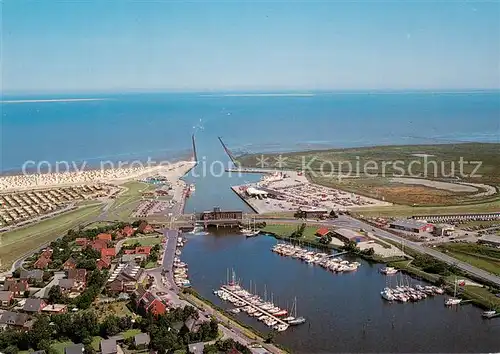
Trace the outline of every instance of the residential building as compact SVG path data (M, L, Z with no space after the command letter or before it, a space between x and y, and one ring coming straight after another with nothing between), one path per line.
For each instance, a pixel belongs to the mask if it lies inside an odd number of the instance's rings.
M135 248L135 254L142 255L144 255L149 256L151 252L152 248L151 246L140 246Z
M68 293L79 290L78 289L78 287L76 285L75 279L60 279L58 284L62 293Z
M0 314L0 328L4 329L8 327L22 328L26 328L28 321L29 317L27 314L23 313L14 312L8 311L6 311Z
M84 351L84 345L82 344L74 344L69 346L64 349L64 354L82 354Z
M108 257L104 257L102 258L97 260L97 264L96 265L98 270L106 269L110 268L111 264L111 259Z
M42 255L33 265L34 268L39 269L46 269L51 262L51 259L46 257Z
M33 270L21 270L20 274L20 278L21 280L25 280L29 282L39 282L43 281L43 277L44 273L43 270L39 269L35 269Z
M101 340L100 344L101 354L116 354L117 352L117 344L116 339L108 339L104 340Z
M75 241L75 243L79 246L86 247L88 245L89 241L87 238L77 238Z
M72 269L67 271L67 277L68 279L72 279L74 280L77 287L80 288L85 289L86 285L87 271L86 269Z
M327 228L325 227L321 227L323 228L319 228L316 232L315 235L320 237L324 237L328 235L331 235L331 231Z
M99 251L101 251L101 258L110 257L115 257L116 253L115 248L103 248Z
M126 238L130 237L134 235L135 231L131 226L128 225L123 228L122 233Z
M123 292L125 288L124 289L124 284L123 280L118 279L114 279L114 280L108 283L107 282L106 288L108 292L114 294L118 294Z
M139 233L146 234L154 232L154 230L152 226L150 225L145 221L144 221L142 222L141 222L137 229L138 234Z
M64 270L68 270L75 269L77 267L77 263L75 259L71 257L63 264L63 268Z
M24 292L28 290L29 286L27 280L6 279L4 283L3 290L12 292L14 297L20 297L24 296Z
M107 248L107 241L103 240L95 239L91 244L91 248L97 251L99 251L104 248Z
M8 307L11 304L14 297L12 292L10 291L0 291L0 306L4 307Z
M160 299L150 292L145 290L141 285L135 292L136 298L136 306L144 311L144 312L153 314L154 315L160 315L164 314L167 310L167 305Z
M110 276L108 280L108 284L116 280L122 281L124 287L123 291L130 293L136 290L138 284L143 281L146 275L142 269L134 263L122 264L117 265L117 267Z
M47 305L44 300L37 298L28 298L25 303L23 309L24 312L31 313L40 313Z
M188 345L188 347L189 353L194 354L203 354L205 344L203 343L205 342L200 342L196 343L192 343Z
M134 336L134 345L137 350L145 349L148 348L148 347L150 343L150 337L148 333L141 333Z
M107 233L102 233L98 235L97 234L96 240L102 240L108 242L106 243L110 243L112 240L112 235Z

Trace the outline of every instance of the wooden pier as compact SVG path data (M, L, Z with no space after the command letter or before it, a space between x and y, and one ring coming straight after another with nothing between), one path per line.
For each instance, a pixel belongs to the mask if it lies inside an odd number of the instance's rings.
M228 289L227 290L227 285L223 285L220 289L234 297L240 301L245 303L246 305L251 307L265 315L275 320L280 324L283 324L288 326L289 324L277 317L262 309L255 305L254 305L245 299L237 295L232 291Z

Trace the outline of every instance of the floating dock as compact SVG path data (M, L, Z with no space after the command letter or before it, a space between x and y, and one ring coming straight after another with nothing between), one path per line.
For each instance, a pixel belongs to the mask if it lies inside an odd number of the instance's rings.
M247 306L251 307L257 311L262 313L262 314L267 316L275 320L280 324L287 325L288 327L288 323L275 316L253 304L244 298L240 296L235 294L232 290L228 289L229 285L222 285L221 290L242 302Z

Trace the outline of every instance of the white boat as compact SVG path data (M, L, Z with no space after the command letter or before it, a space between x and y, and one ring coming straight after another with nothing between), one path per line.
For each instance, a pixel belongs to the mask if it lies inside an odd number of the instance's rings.
M445 306L452 306L460 304L462 300L456 297L457 289L457 280L455 276L454 294L454 296L445 300Z
M385 267L380 270L380 272L386 275L393 275L397 273L398 271L398 270L392 267Z
M297 300L298 299L294 298L294 302L292 306L292 311L289 312L293 313L293 319L287 321L289 325L297 325L302 324L306 322L306 320L303 316L297 317Z
M452 297L454 298L449 298L445 301L445 305L447 306L451 306L460 304L462 300L458 298L456 298Z
M277 325L273 328L279 332L286 331L284 330L288 329L289 325L287 324L279 324Z
M485 311L482 313L482 317L487 318L491 318L495 316L497 314L495 310L487 310L489 311Z
M381 291L381 293L380 293L383 299L388 300L386 301L391 301L395 300L395 298L389 290L383 290L385 291Z

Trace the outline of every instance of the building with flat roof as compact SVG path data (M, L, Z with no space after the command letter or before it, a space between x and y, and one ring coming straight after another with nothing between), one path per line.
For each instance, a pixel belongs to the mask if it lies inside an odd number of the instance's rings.
M341 228L339 229L334 229L333 232L334 236L344 242L355 242L357 243L362 242L366 240L366 237L365 237L358 232L350 229Z
M455 227L453 225L447 224L436 224L434 228L434 235L439 236L449 236L455 231Z
M435 226L431 224L424 221L417 220L413 219L405 219L403 220L397 220L389 224L389 227L392 229L418 233L423 232L432 232Z
M222 220L237 219L241 220L243 217L243 212L241 211L226 211L222 210L219 208L215 208L211 211L205 211L201 213L200 218L202 220Z
M307 219L312 219L323 218L327 217L329 212L325 209L315 208L299 208L299 209L296 214L297 217Z

